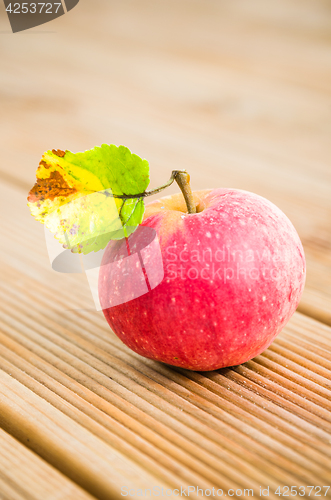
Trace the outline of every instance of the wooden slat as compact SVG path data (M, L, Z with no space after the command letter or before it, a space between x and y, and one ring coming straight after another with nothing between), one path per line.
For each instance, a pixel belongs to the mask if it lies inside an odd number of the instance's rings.
M0 429L0 498L7 500L57 500L61 498L71 500L92 500L94 497L85 492L59 472L8 434L2 429Z

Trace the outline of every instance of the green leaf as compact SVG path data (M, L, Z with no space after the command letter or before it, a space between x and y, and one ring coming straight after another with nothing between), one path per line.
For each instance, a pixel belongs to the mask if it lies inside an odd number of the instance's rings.
M85 254L105 248L110 239L120 239L131 234L142 221L144 213L144 198L133 198L129 196L145 193L149 183L149 166L147 161L130 152L127 147L103 144L101 147L75 154L69 151L54 150L44 153L36 173L37 181L28 196L28 205L33 216L39 221L45 224L65 248L70 248L72 252ZM127 195L125 199L117 198L113 195Z

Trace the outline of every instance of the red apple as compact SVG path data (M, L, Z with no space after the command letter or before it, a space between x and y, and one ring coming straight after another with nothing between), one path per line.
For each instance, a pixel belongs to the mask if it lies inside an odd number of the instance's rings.
M269 346L294 313L303 291L306 273L304 251L299 237L291 222L279 208L261 196L242 190L220 188L220 189L193 192L197 213L188 214L182 194L175 194L147 204L143 224L126 240L110 242L105 252L99 274L99 298L105 316L112 330L130 348L144 357L192 370L207 371L240 364L259 354ZM153 279L149 271L164 272L164 278L158 286L146 288L144 293L137 297L137 281L132 270L123 271L128 249L135 258L144 263L143 269L146 277ZM149 246L143 228L154 228L158 237L159 255L155 243ZM126 286L125 302L112 306L112 297L123 294ZM143 257L134 251L147 247Z

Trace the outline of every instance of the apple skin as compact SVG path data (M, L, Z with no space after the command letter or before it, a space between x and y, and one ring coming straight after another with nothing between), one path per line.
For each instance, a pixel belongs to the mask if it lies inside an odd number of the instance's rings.
M207 371L241 364L260 354L269 346L291 317L297 307L303 291L306 275L306 266L303 247L294 226L283 212L267 199L247 191L224 188L192 192L198 210L196 214L187 214L185 203L181 193L164 197L147 205L142 226L148 226L156 231L161 251L164 269L164 277L161 283L147 293L124 303L106 308L114 281L106 264L101 267L99 273L99 296L105 318L114 332L129 348L145 357L175 366L197 371ZM128 242L122 241L110 242L104 254L103 264L121 258L123 247ZM136 232L127 239L133 242Z

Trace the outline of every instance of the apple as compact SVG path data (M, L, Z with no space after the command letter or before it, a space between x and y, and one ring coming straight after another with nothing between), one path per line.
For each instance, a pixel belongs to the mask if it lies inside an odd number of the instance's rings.
M240 364L258 355L268 347L289 320L297 307L304 288L306 269L303 247L294 226L283 212L267 199L250 192L234 189L221 188L192 192L196 213L188 213L182 193L167 196L146 205L144 220L135 232L126 239L110 242L105 251L99 273L99 296L104 315L112 330L129 348L147 358L191 370L207 371ZM139 297L135 292L138 285L134 270L123 266L130 256L141 263L145 278L154 279L147 271L162 272L160 283L154 288L150 286ZM150 246L144 228L154 232L157 237ZM127 297L120 303L111 302L115 295ZM141 258L143 247L146 251Z

